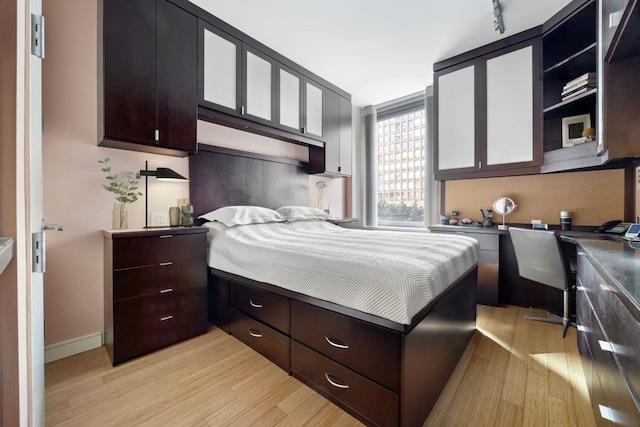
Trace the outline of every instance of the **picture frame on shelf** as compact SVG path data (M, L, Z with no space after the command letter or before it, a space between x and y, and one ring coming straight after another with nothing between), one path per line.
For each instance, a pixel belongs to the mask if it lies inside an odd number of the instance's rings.
M582 134L583 131L591 127L591 123L590 114L585 114L562 118L562 148L571 147L575 145L580 144L586 141Z

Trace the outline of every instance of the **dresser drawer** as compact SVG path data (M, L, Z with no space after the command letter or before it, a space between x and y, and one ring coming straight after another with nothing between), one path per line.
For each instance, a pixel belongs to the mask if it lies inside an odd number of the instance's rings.
M291 337L355 371L373 380L395 392L399 392L400 352L400 334L336 313L295 300L291 300Z
M397 426L399 422L399 399L398 395L311 349L293 340L291 340L291 370L299 377L326 396L330 396L339 401L376 425L385 426Z
M229 313L231 334L271 360L278 365L282 367L288 372L290 368L290 338L274 329L234 308L230 308Z
M118 270L113 272L113 281L114 285L113 294L113 300L117 300L161 292L166 290L184 287L207 282L207 270L206 257L186 260L170 262L160 265L156 265Z
M249 315L288 335L290 331L290 299L255 287L243 285L235 282L230 282L230 304Z
M198 233L194 234L171 234L152 236L121 238L113 240L113 268L118 269L159 264L159 263L197 258L206 258L206 233Z
M117 311L120 316L114 328L113 355L113 365L118 364L135 357L165 346L206 332L207 326L207 314L206 307L199 307L189 311L177 312L159 318L156 313L134 313L130 316L126 316L125 310L139 308L141 304L136 305L124 303L114 307L114 312ZM133 299L126 302L137 300Z

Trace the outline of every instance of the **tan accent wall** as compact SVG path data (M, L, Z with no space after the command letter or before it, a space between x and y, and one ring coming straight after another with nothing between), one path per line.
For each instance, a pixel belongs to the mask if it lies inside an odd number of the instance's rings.
M568 210L573 212L573 224L589 226L598 225L609 219L624 219L624 170L595 171L480 179L447 181L445 185L445 213L455 210L460 212L459 218L467 217L477 221L481 218L479 209L490 209L494 201L501 196L511 197L517 205L516 211L507 218L507 223L529 223L533 219L538 219L547 224L559 224L559 210ZM501 222L501 217L495 215L494 223Z

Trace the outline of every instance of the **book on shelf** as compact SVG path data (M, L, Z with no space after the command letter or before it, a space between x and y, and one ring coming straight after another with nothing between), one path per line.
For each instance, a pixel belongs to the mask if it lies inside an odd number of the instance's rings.
M580 87L572 91L567 92L563 92L561 96L563 102L564 101L566 100L587 92L596 87L595 85L585 85L587 86Z
M579 77L566 83L563 88L563 92L569 92L572 90L580 88L586 85L596 85L596 73L587 73Z

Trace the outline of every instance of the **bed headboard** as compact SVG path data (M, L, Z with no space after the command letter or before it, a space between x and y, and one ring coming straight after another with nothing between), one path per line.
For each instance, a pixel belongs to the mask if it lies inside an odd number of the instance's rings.
M197 153L189 157L190 202L194 207L194 218L198 224L198 216L224 206L237 205L263 206L274 209L287 205L307 206L309 202L309 178L304 163L289 159L272 157L219 147L199 144Z

